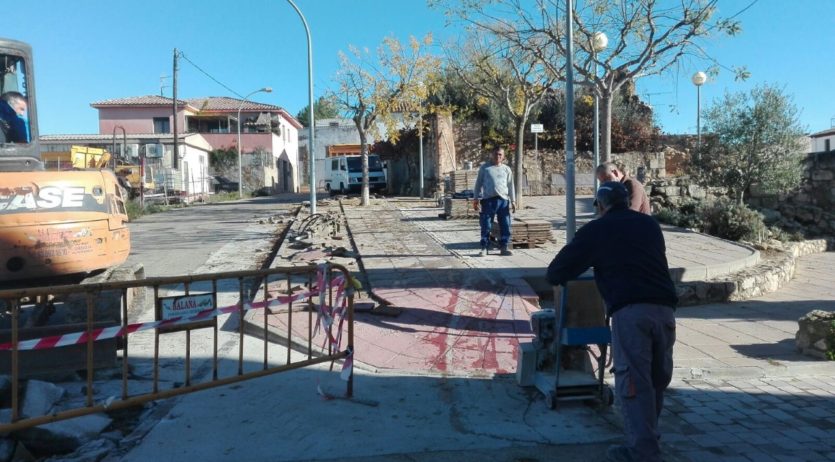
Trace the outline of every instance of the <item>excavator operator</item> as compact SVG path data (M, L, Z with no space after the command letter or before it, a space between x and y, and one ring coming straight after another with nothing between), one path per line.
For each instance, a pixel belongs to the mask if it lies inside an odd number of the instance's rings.
M5 143L29 143L26 120L27 104L26 99L20 92L10 91L0 95L0 144Z

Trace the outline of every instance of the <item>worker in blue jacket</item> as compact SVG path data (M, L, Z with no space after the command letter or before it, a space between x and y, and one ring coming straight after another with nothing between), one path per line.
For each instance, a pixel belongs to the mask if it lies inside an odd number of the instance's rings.
M673 345L675 341L675 325L674 308L678 301L675 288L669 274L664 238L659 225L652 217L629 209L627 189L619 182L605 182L597 192L597 207L600 216L578 230L573 240L560 250L548 267L547 278L552 285L560 285L577 277L592 266L596 283L612 321L612 350L614 365L615 389L624 419L626 445L609 447L608 460L653 462L661 460L658 427L658 419L663 407L663 394L671 380L673 369Z
M27 115L27 102L25 96L18 92L10 91L0 95L0 142L29 143L26 113Z

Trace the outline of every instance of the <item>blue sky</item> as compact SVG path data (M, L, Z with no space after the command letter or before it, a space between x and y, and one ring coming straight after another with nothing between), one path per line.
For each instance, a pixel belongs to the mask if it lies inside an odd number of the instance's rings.
M27 0L4 6L2 36L30 43L34 47L41 134L96 133L98 113L88 105L95 100L160 93L160 75L171 75L173 48L178 48L191 61L236 92L244 95L264 86L273 86L273 93L256 95L255 100L281 106L294 114L307 103L307 61L305 33L298 16L285 0L155 0L127 1L81 0ZM708 42L707 50L726 66L746 65L752 74L748 82L735 82L728 71L701 87L703 108L727 91L747 90L760 83L783 85L801 110L801 122L811 132L828 129L835 114L835 60L831 59L835 43L835 0L760 0L740 16L744 27L741 36ZM338 66L337 52L353 45L375 49L385 36L393 34L402 39L432 32L439 44L459 32L445 25L443 12L427 8L425 0L295 0L311 27L314 51L314 90L317 97L330 88ZM638 81L638 92L654 106L661 129L669 133L695 133L696 93L689 77L704 64L685 61L676 72ZM235 96L185 61L180 61L178 97ZM721 0L721 14L732 14L749 4L752 0ZM166 80L165 96L171 96L170 78Z

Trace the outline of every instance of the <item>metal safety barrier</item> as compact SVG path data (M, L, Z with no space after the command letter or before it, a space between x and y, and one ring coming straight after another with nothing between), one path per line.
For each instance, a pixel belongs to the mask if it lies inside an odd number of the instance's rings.
M0 421L0 434L84 415L133 407L148 402L314 365L342 360L341 378L346 381L346 397L353 396L353 300L355 283L347 269L338 265L325 264L244 271L0 291L0 304L6 329L0 329L0 372L11 376L11 421ZM38 416L21 415L21 380L61 366L72 368L75 361L86 374L83 406L62 409ZM219 373L218 317L228 314L240 316L228 343L238 342L237 371L225 377ZM95 370L104 367L117 368L117 351L121 351L121 395L95 399ZM262 332L263 343L263 359L255 370L245 371L244 350L246 325ZM153 334L150 390L138 383L130 360L148 362L148 356L131 357L137 342L148 349ZM207 352L194 361L202 363L202 373L193 373L192 336L210 331L212 335L211 361ZM184 373L182 383L173 382L165 389L160 368L181 364ZM285 358L269 358L268 340L277 336L286 353ZM165 339L166 354L172 355L161 365L161 339ZM150 312L154 312L154 320L129 320ZM48 319L58 317L59 325L48 327ZM198 343L197 348L209 346Z

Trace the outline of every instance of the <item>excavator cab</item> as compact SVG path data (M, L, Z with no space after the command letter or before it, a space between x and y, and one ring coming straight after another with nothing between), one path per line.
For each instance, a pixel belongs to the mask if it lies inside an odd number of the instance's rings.
M124 195L113 172L106 168L107 158L103 150L97 155L82 147L83 152L71 152L72 170L45 170L39 149L34 77L31 46L14 40L0 39L0 288L7 283L16 288L22 282L48 284L65 277L81 278L88 274L114 268L125 261L130 251L130 235Z
M31 47L24 43L12 40L0 39L0 171L19 171L42 170L44 165L40 162L37 123L37 111L35 103L34 82Z

